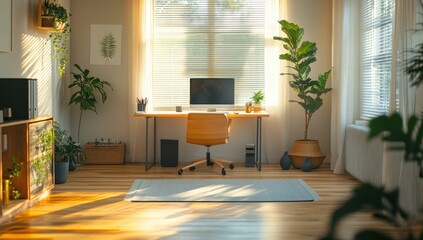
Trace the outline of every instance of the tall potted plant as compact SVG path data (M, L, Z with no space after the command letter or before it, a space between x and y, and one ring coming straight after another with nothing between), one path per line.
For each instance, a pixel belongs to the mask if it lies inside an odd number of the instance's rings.
M298 100L290 100L288 101L298 103L304 110L304 121L305 127L303 139L295 141L293 147L289 153L294 167L301 168L302 163L306 157L312 160L313 169L319 167L326 156L321 152L318 140L312 140L308 138L308 130L313 115L323 104L322 95L327 93L333 89L325 86L330 75L331 70L319 75L317 79L312 79L309 75L311 71L311 63L316 61L317 46L315 42L306 41L302 41L304 29L295 24L282 19L279 23L283 32L285 33L286 37L279 37L275 36L274 39L283 42L283 47L287 52L280 55L279 59L287 61L291 63L289 67L292 71L280 74L293 77L289 82L290 87L297 93Z
M80 137L80 130L82 118L84 112L89 110L97 113L96 107L97 101L96 95L97 93L101 95L101 99L103 103L107 100L107 94L105 90L105 86L109 86L113 90L109 82L101 80L98 78L90 75L90 71L87 69L82 70L82 68L77 64L73 65L79 70L79 73L71 72L75 80L67 88L76 88L76 92L73 93L70 99L69 104L74 104L79 105L80 109L80 114L78 128L78 133L77 138L79 143Z

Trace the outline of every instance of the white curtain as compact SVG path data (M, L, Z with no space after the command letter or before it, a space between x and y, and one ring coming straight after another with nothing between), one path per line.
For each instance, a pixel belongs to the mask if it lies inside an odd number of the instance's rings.
M332 98L331 167L335 173L343 173L345 169L345 130L347 125L353 123L354 119L353 113L357 110L358 104L359 94L352 89L359 89L359 41L358 36L360 27L359 23L360 1L354 0L333 0L333 8L333 70L332 85L333 89ZM412 29L416 29L416 11L418 4L418 0L395 0L392 51L392 68L390 110L400 112L404 119L415 112L415 89L411 87L404 72L404 64L407 58L406 52L417 43L421 43L421 39L417 39ZM423 204L423 185L422 180L418 178L418 169L414 163L404 163L403 152L390 151L387 143L383 159L383 174L382 179L383 185L390 189L400 187L400 204L411 213L418 213Z
M395 0L395 9L393 31L392 71L390 108L392 112L399 111L404 120L415 113L415 103L416 89L410 86L409 80L407 76L404 72L404 67L408 57L411 57L406 53L418 43L422 40L417 38L420 37L412 30L417 28L416 13L419 5L418 0ZM404 162L404 152L395 152L387 149L385 156L386 165L384 177L385 181L385 185L389 188L400 188L400 204L411 213L422 214L420 210L423 206L423 180L419 178L418 165L414 162Z
M390 102L390 112L398 112L402 115L403 119L407 119L413 112L413 107L415 92L410 86L407 76L403 70L407 57L407 49L411 49L413 30L416 27L415 22L415 0L397 0L395 3L392 46L392 64ZM397 188L400 184L403 172L404 163L403 158L404 152L390 151L386 148L385 159L385 169L383 178L386 185L389 189L393 188ZM387 144L387 148L391 145L392 144Z
M358 101L356 101L358 94L354 89L358 89L359 75L359 40L360 18L359 20L360 1L354 0L333 0L333 31L332 64L333 68L332 77L332 90L331 128L331 169L336 173L343 173L345 170L345 140L346 126L353 123L353 114L357 107Z
M135 119L132 115L136 110L136 98L147 97L151 100L152 90L151 84L152 74L152 46L152 9L153 5L152 0L135 0L130 2L131 16L131 20L129 52L129 68L128 101L129 109L131 109L129 119L130 139L128 149L129 155L127 161L130 162L140 162L144 160L144 151L143 151L145 144L144 134L145 130L145 119Z
M273 40L273 36L281 36L282 32L278 21L284 18L286 14L283 11L285 8L287 0L271 0L272 3L267 5L266 14L266 47L265 56L266 62L265 66L266 102L266 111L270 114L270 118L265 118L263 126L263 151L265 155L265 162L272 163L280 162L279 161L284 151L288 150L289 145L288 138L290 127L286 120L289 109L289 87L287 77L281 77L280 74L285 65L284 61L279 60L279 56L282 52L282 46L280 41Z

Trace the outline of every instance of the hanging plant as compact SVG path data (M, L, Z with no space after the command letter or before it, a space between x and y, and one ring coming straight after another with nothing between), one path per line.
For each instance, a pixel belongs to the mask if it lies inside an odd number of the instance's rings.
M54 30L49 36L52 42L53 51L52 56L55 60L56 58L59 62L59 72L61 78L64 75L68 61L68 57L70 36L70 30L71 32L69 21L69 17L70 15L64 7L60 5L56 2L49 2L45 4L47 8L47 15L53 17L54 25Z

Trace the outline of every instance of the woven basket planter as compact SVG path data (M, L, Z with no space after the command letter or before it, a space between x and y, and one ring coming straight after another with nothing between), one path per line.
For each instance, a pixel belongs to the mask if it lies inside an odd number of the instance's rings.
M125 144L91 144L89 143L84 145L85 164L124 164L125 156Z
M316 140L296 140L290 152L289 153L289 157L290 155L292 165L296 168L302 169L301 168L301 166L305 158L310 158L312 162L312 166L314 169L320 167L322 163L326 156L320 149L319 142Z

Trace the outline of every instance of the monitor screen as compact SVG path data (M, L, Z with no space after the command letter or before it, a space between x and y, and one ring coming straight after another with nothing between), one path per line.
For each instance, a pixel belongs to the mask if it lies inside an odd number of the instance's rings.
M235 89L234 78L190 78L190 104L194 105L196 104L219 105L234 105L234 95Z

